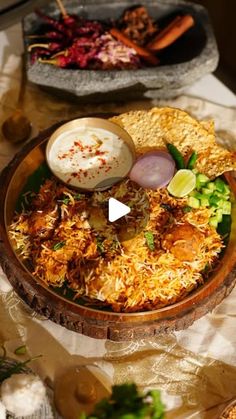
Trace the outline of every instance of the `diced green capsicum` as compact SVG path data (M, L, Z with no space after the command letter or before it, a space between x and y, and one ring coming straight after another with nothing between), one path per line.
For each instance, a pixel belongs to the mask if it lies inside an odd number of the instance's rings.
M192 196L191 195L188 199L188 205L193 208L198 208L200 207L200 203L199 199L196 198Z

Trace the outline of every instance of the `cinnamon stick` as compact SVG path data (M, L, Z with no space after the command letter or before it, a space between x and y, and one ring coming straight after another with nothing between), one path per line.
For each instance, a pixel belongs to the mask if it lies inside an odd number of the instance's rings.
M158 51L170 45L174 42L181 36L191 27L195 24L193 17L190 15L186 15L184 16L178 16L165 28L150 42L147 44L146 48L151 51Z
M115 38L120 41L125 45L129 47L134 49L137 53L140 56L148 62L153 65L155 65L159 64L159 59L153 54L145 48L141 47L134 42L129 38L126 36L121 32L115 28L110 29L110 34Z

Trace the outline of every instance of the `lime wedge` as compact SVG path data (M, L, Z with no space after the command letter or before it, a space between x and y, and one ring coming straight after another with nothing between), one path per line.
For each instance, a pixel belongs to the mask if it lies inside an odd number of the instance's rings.
M191 170L185 169L180 169L182 170L178 170L170 182L167 188L168 192L175 197L179 198L183 197L187 195L195 188L196 184L196 176Z

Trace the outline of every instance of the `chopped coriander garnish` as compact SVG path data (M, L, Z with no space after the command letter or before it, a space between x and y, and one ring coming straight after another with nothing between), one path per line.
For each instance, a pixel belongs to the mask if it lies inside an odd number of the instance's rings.
M81 198L81 194L79 193L75 195L74 196L75 201L76 200L80 200Z
M64 197L66 198L63 198L62 202L66 205L70 202L70 198L68 197Z
M183 212L186 213L191 212L192 211L192 207L188 206L186 206L183 208Z
M154 236L152 232L150 231L145 232L144 234L146 241L147 245L151 251L154 251L155 249Z
M91 415L81 414L79 418L82 419L150 419L164 419L164 406L161 400L159 390L152 390L145 393L147 394L139 394L136 384L130 384L116 385L112 387L112 392L111 396L100 401L95 407L95 409Z
M62 241L57 243L53 246L53 250L57 251L58 250L62 248L65 244L65 241Z
M100 254L104 253L104 249L105 251L103 244L103 239L99 236L97 236L96 239L97 244L97 248Z
M68 204L71 200L69 196L64 195L63 200L62 198L62 202L66 205L68 205ZM76 201L81 199L81 197L82 197L80 193L76 193L78 194L73 195L74 200L76 200Z

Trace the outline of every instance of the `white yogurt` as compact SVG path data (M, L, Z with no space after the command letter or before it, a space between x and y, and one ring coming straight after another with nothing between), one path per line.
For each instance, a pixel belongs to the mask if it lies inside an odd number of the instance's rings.
M79 127L63 132L55 139L50 148L47 157L49 165L53 173L64 182L74 187L88 189L94 189L101 183L110 178L121 178L127 175L132 166L133 160L132 153L125 141L113 133L102 128L88 127Z

